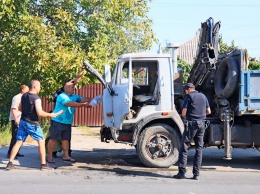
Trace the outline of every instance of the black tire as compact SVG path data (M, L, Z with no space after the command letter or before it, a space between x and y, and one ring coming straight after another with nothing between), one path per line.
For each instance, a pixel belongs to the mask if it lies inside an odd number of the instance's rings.
M215 92L217 95L218 96L222 96L226 98L228 98L232 96L237 86L238 82L238 74L239 70L238 65L236 61L233 57L228 57L224 59L223 59L220 64L218 68L216 73L214 82L215 84Z
M163 168L167 168L176 163L178 159L179 154L180 142L180 137L176 131L170 126L165 124L153 124L143 130L139 137L138 142L136 149L138 156L143 163L144 164L149 167Z

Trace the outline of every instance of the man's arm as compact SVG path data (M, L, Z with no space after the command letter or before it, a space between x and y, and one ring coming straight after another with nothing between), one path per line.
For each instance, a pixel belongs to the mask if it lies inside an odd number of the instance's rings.
M83 107L92 108L92 107L97 105L101 100L101 96L97 96L97 97L93 98L83 97L80 102L69 102L64 105L72 107L76 108L79 107ZM91 104L91 101L96 98L98 97L99 98L99 100L95 105Z
M21 104L21 100L20 97L16 96L14 98L13 96L11 107L11 113L14 119L16 125L18 126L20 120L21 110L19 113L19 108Z
M82 69L77 75L75 79L73 80L74 84L77 84L81 78L84 72L83 66Z
M22 111L22 104L20 103L18 107L18 109L21 113Z
M81 103L86 102L90 102L92 99L93 98L83 97L81 101Z
M211 113L211 109L210 108L206 108L206 115L212 114Z
M185 118L186 118L187 108L183 108L182 111L182 117Z
M53 118L63 113L63 111L60 111L56 113L48 113L42 110L42 108L41 99L36 99L34 103L35 103L36 113L37 111L38 116L45 117L49 117Z
M206 115L212 114L211 113L211 111L208 100L206 102Z
M85 97L82 98L81 102L87 102L88 104L88 106L89 108L97 106L102 100L102 95L99 95L93 98L89 98Z
M19 124L20 119L18 118L19 116L19 110L18 112L17 108L11 108L11 112L12 114L16 125L20 125Z
M74 102L70 101L72 102L68 102L64 105L67 106L75 108L85 107L89 107L89 102Z

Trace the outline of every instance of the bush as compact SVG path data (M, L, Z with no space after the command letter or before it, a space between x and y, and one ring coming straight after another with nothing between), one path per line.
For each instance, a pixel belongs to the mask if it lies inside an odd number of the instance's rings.
M192 66L190 65L186 62L180 58L178 56L178 67L182 69L183 73L183 83L187 83L189 75L190 75L190 73Z
M254 58L250 60L249 65L249 69L252 70L260 70L260 61L258 61Z
M50 124L50 120L46 118L42 118L44 119L41 119L40 124L41 127L44 135L46 136L46 135L49 130Z
M0 143L1 147L3 145L8 145L10 143L11 137L11 126L10 121L8 124L4 125L3 124L0 128Z
M4 128L9 122L9 116L10 112L8 111L1 111L0 114L0 129L1 131L3 127Z

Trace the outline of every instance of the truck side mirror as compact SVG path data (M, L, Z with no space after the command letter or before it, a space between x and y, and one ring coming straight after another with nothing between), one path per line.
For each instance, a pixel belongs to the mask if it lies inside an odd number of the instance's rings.
M104 71L105 75L105 80L107 83L111 82L111 78L110 65L106 64L105 67Z

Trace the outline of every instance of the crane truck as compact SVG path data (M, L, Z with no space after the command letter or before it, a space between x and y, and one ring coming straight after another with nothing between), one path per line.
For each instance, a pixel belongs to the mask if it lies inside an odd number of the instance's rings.
M110 75L110 66L105 65L105 79L89 63L85 63L86 70L97 77L104 86L102 101L103 115L104 124L101 129L100 133L102 142L113 142L130 144L136 148L137 155L144 164L149 167L169 167L177 162L184 126L181 116L181 109L184 96L182 70L177 68L176 43L167 45L172 49L172 55L168 54L130 53L119 56L112 78ZM260 84L260 70L248 70L248 55L246 49L236 49L227 54L219 54L219 36L220 22L214 23L214 19L210 18L203 23L202 22L197 53L196 58L189 75L188 81L193 83L198 91L204 93L208 99L213 113L206 118L210 121L210 125L206 130L204 137L204 147L209 147L216 146L224 149L224 159L232 159L231 148L255 148L260 150Z

